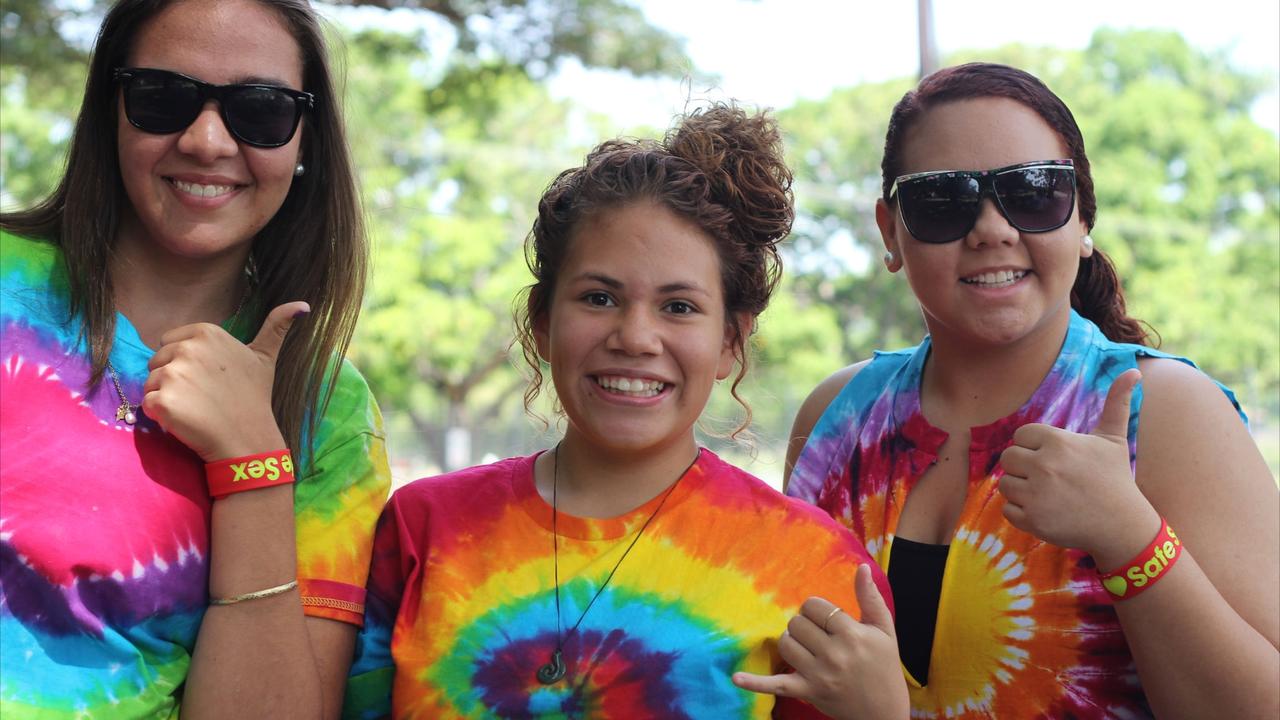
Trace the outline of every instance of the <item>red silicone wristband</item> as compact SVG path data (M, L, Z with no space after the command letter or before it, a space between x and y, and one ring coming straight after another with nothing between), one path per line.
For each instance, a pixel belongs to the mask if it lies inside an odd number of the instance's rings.
M1180 541L1165 519L1161 518L1161 527L1155 538L1148 547L1119 569L1110 573L1100 574L1103 587L1116 599L1129 599L1141 593L1163 578L1184 552Z
M205 470L209 493L214 498L221 498L234 493L293 483L295 479L294 474L294 465L289 449L227 459L205 464Z

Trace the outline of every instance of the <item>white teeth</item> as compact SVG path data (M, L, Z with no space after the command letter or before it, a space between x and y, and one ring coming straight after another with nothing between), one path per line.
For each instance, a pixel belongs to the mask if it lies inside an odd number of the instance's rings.
M187 182L181 180L173 179L172 184L177 188L183 192L200 197L209 198L224 195L234 190L235 186L231 185L206 185Z
M1010 285L1019 280L1026 275L1026 271L1000 270L1002 271L983 273L962 279L962 281L968 284L979 285L990 287L1000 287Z
M651 397L657 395L665 388L665 384L658 381L618 376L597 376L595 379L598 385L615 393L638 397Z

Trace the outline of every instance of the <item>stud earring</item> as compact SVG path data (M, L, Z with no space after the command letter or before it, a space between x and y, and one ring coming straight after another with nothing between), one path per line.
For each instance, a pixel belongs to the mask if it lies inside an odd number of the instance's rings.
M1094 246L1094 242L1090 235L1086 234L1082 239L1082 244L1084 249L1088 252L1092 252Z
M295 167L293 173L295 177L302 176L305 172L305 167L303 163L299 162Z
M886 266L891 266L896 260L896 255L891 251L886 251L884 254L883 259Z

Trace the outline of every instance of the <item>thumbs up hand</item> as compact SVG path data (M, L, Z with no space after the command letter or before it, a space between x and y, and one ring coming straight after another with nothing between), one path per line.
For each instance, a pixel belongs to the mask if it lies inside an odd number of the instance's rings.
M244 345L218 325L207 323L188 324L169 331L161 337L161 346L149 362L149 374L143 388L142 410L207 462L284 448L284 442L272 410L272 393L276 360L286 336L295 319L311 310L305 301L283 303L270 312L254 340Z
M778 642L779 656L796 671L766 676L743 672L734 673L732 680L736 686L750 691L804 700L831 718L869 720L886 718L905 719L909 714L909 698L899 659L893 618L871 577L870 566L860 564L855 575L855 591L862 614L861 622L852 618L838 606L822 598L811 597L802 604L800 614L793 617Z
M1159 525L1158 515L1136 485L1130 465L1127 437L1131 395L1142 374L1134 368L1116 377L1109 391L1098 422L1091 434L1081 434L1042 424L1030 424L1020 427L1013 435L1013 443L999 458L1005 472L997 487L1007 502L1002 513L1016 527L1056 546L1086 550L1100 563L1117 546L1133 549L1133 537L1147 535L1136 546L1146 543Z

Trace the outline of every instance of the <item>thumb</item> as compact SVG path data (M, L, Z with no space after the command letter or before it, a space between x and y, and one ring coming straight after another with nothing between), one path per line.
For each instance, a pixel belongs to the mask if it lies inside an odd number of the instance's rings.
M308 303L301 301L294 301L277 306L268 315L253 341L249 343L248 347L256 352L266 356L274 362L278 355L287 334L296 318L310 312L310 307Z
M1127 438L1130 413L1130 405L1132 392L1141 378L1141 372L1135 368L1127 370L1116 378L1111 385L1098 421L1092 432L1093 435L1109 436Z
M865 624L870 625L879 629L892 638L897 638L893 618L878 588L872 579L871 567L864 563L858 567L855 576L855 587L856 595L861 611L861 621Z

